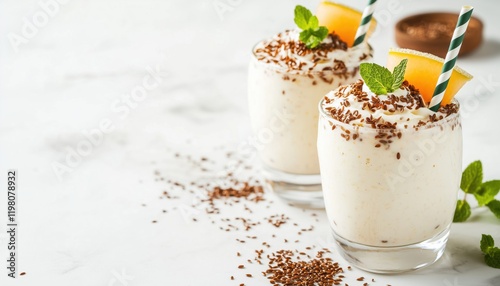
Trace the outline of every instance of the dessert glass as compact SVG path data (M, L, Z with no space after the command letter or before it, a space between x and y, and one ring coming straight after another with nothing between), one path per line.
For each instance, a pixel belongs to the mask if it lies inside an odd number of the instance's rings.
M365 126L361 127L337 121L324 108L324 99L319 104L320 115L318 133L318 146L325 206L329 220L339 251L345 259L357 267L371 272L384 273L397 273L416 269L432 264L440 258L444 251L453 217L460 183L462 162L462 134L460 116L458 111L438 121L427 124L419 128L377 129Z
M328 92L342 85L348 84L359 79L359 61L371 59L371 47L367 46L355 48L359 51L354 54L349 47L346 54L352 53L356 58L356 67L345 67L343 62L332 58L322 62L323 68L319 69L314 68L292 69L278 65L274 62L260 57L256 54L256 47L266 41L261 41L254 47L249 67L248 86L248 95L251 123L256 142L255 146L262 165L263 174L266 179L266 187L272 190L279 196L295 205L316 208L324 207L316 142L317 138L317 124L318 120L317 103ZM362 52L360 58L359 53L360 49L366 49L366 54ZM331 66L325 69L326 65Z

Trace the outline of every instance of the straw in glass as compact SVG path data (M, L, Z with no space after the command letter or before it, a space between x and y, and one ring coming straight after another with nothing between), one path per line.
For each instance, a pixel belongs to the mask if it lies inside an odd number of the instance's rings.
M448 51L445 58L441 73L438 79L429 107L432 111L437 112L439 109L455 65L468 25L470 19L473 11L473 6L463 6L460 13L457 23L456 27L453 34Z
M372 16L375 8L375 4L378 0L369 0L368 4L365 8L363 12L361 22L358 28L355 36L355 40L353 46L356 46L360 44L364 41L366 34L369 28Z

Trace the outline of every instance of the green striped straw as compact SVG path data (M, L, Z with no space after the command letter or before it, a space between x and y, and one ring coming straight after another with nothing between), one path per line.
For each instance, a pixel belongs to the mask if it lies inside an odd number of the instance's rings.
M375 4L378 0L369 0L368 4L365 8L363 12L361 22L358 28L355 36L355 40L353 46L357 46L363 42L370 25L370 22L375 8Z
M440 75L437 82L429 107L432 111L437 112L439 109L442 101L456 62L468 25L470 19L473 11L473 6L463 6L460 13L455 30L454 31L447 54L446 55L443 67Z

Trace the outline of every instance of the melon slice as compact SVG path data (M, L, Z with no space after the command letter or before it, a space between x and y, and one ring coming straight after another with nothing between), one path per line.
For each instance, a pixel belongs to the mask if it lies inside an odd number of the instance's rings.
M390 49L388 59L387 68L392 71L394 67L404 59L408 59L405 75L405 79L419 90L425 102L428 103L431 101L437 81L442 69L444 59L438 57L430 54L408 49ZM472 79L472 75L455 65L443 99L441 105L449 104L453 98L466 82Z
M347 43L350 48L354 42L356 33L362 17L362 12L346 6L336 3L324 1L319 4L316 14L317 17L321 26L326 26L330 33L334 32L339 35L340 39ZM372 16L372 18L369 29L367 33L367 38L375 30L376 22Z

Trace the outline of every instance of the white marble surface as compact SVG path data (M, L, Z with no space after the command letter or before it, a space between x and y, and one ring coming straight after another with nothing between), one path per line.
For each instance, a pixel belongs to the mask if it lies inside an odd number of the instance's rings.
M277 201L270 193L265 196L275 204L249 205L255 210L251 216L237 206L224 206L221 217L208 217L202 213L179 211L196 198L184 192L180 199L168 201L158 199L166 185L155 181L155 169L168 178L181 181L199 176L215 176L228 161L224 154L250 138L246 98L246 68L250 49L255 42L292 25L292 10L297 1L196 0L192 1L129 0L97 1L66 0L44 20L41 4L51 1L3 0L0 4L0 55L0 169L3 186L7 168L18 168L20 175L19 253L20 269L27 274L15 280L7 278L3 266L0 272L0 285L240 285L265 285L267 280L258 274L266 268L249 263L244 271L236 268L266 240L271 246L266 252L278 249L328 245L328 228L324 213L317 210L318 222L310 214ZM500 77L497 72L500 61L499 3L495 0L423 1L381 0L377 6L380 30L371 40L377 62L384 64L387 48L395 46L392 27L398 18L420 11L440 10L457 11L463 3L476 6L475 14L485 22L485 42L477 52L459 60L459 64L475 76L458 98L462 101L464 136L464 165L476 159L483 160L486 179L500 179L499 127ZM489 213L477 208L469 222L454 225L445 255L438 263L424 270L397 276L373 275L354 270L345 281L351 285L362 285L354 279L363 276L376 279L371 285L500 285L500 270L485 266L479 248L480 233L491 233L500 244L500 222ZM248 232L226 232L218 230L219 218L241 215L258 219L277 213L287 214L292 220L278 229L264 224ZM69 151L85 140L82 132L93 130L106 123L113 127L88 155L58 176L53 170L54 162L63 163ZM203 172L173 155L177 152L185 156L215 158L216 163L207 162L210 172ZM25 38L15 49L10 40L14 33L21 37L26 18L31 23L34 15L38 23L37 31L24 31ZM302 234L299 243L284 243L283 237L293 241L299 238L291 221L307 228L312 223L316 230ZM131 93L140 91L145 79L148 89L144 97L124 105ZM0 195L0 224L6 225L6 195ZM0 258L6 257L6 234L0 233ZM242 245L234 239L256 234L258 238ZM345 267L346 263L334 252L333 257ZM362 8L365 1L356 1L353 5ZM155 78L148 78L151 69L156 70ZM215 4L228 9L218 13ZM315 8L318 1L311 1L307 6ZM253 273L255 278L244 278L245 273ZM189 216L199 218L195 224ZM238 250L244 257L235 256Z

